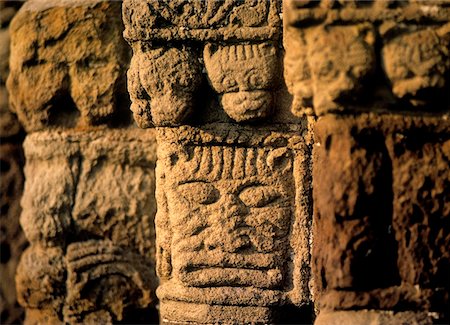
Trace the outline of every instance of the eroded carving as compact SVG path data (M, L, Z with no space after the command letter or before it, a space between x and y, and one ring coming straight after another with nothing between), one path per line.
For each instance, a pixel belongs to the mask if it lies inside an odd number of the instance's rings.
M139 126L145 128L150 127L153 123L157 125L180 124L193 111L195 93L199 88L201 81L201 68L196 55L189 47L173 48L161 47L153 48L143 43L135 43L133 47L134 54L128 72L128 78L129 90L132 101L131 109Z
M448 50L450 45L450 23L439 28L414 26L409 28L405 26L403 32L401 27L396 29L392 22L381 27L384 44L382 51L383 66L386 74L392 85L392 91L397 97L408 100L415 106L423 105L430 101L434 102L440 101L445 103L446 99L442 96L448 96L447 92L450 85L448 76L450 69L450 58ZM440 109L438 105L435 109ZM433 109L434 108L430 107L426 109Z
M27 158L25 173L28 178L25 188L21 221L24 225L25 233L32 244L32 250L47 258L57 250L63 263L48 272L61 272L62 284L58 284L58 296L51 290L39 290L39 283L44 275L26 272L26 268L39 267L35 257L25 259L17 274L17 283L21 295L25 295L34 290L44 301L41 305L32 304L24 297L20 302L27 310L27 323L48 322L87 323L112 323L120 320L133 323L148 311L154 300L156 281L154 262L154 231L152 224L156 208L153 196L154 186L154 168L156 157L154 133L135 129L122 129L91 132L61 131L36 132L28 136L25 142L25 154ZM52 268L52 264L43 266L45 274L45 268ZM58 306L46 306L45 301Z
M67 288L68 294L65 301L64 312L65 321L72 324L79 323L89 323L97 321L111 323L115 320L121 321L126 310L131 308L138 309L147 307L152 301L152 296L154 276L147 264L142 262L142 257L116 245L109 241L92 240L88 241L70 244L67 249L66 259L67 263Z
M204 61L209 80L215 91L221 95L221 104L226 113L233 119L238 122L249 121L263 118L268 116L273 108L272 90L277 87L279 75L279 60L276 51L276 45L269 43L261 43L259 44L241 44L224 46L213 44L206 44L204 51Z
M375 63L375 55L373 47L375 41L374 28L367 23L355 26L342 26L318 27L307 31L297 33L298 41L294 40L292 35L290 41L296 43L287 45L288 49L285 60L285 68L289 86L294 96L294 102L292 108L293 112L299 114L310 114L313 109L318 116L328 112L342 111L346 108L344 103L353 97L357 96L365 79L373 72Z
M128 76L128 81L132 102L132 109L135 119L141 127L178 125L186 123L198 101L195 99L208 97L210 90L205 88L206 79L202 73L206 73L212 87L220 98L221 106L229 117L238 122L252 121L266 117L274 110L274 103L270 92L279 88L279 58L277 50L280 33L279 1L244 1L238 0L226 1L176 2L160 0L143 2L125 1L123 6L125 29L124 36L133 48L133 57Z
M183 0L179 1L161 0L152 1L124 0L123 12L125 27L124 37L129 40L175 40L194 39L198 40L261 39L271 38L279 33L280 18L278 14L280 10L280 1L274 0L219 0L193 1Z
M231 147L223 145L230 140L225 134L207 141L208 132L201 136L201 143L196 144L195 137L182 140L189 133L173 130L160 130L159 171L157 178L157 192L158 208L156 225L157 229L157 243L158 273L163 282L158 294L162 302L162 317L173 321L185 317L190 321L204 322L210 319L200 315L195 316L172 308L177 302L194 304L200 308L206 308L219 319L226 316L231 317L231 311L246 307L265 310L264 317L257 313L252 317L243 316L239 321L272 321L269 305L282 306L287 300L302 306L306 300L304 289L299 284L298 274L293 275L293 268L298 267L306 260L304 254L307 250L305 233L298 229L300 220L307 216L300 215L301 208L296 204L295 179L300 177L299 182L304 182L301 169L294 172L302 146L287 146L289 135L279 134L277 145L271 146L268 142L265 147L249 145L246 132L237 131L236 136L246 139L240 146L236 140ZM211 305L230 306L220 316ZM298 233L297 239L289 236L294 232ZM255 300L255 294L261 298Z
M60 6L58 1L49 2L29 1L21 9L11 23L11 49L10 72L7 83L10 96L11 109L17 113L19 119L28 132L42 129L47 126L73 127L78 125L89 126L108 122L121 112L125 90L124 72L128 61L127 47L121 36L120 3L90 0L83 2L76 2ZM125 121L127 116L121 116Z
M30 246L22 255L18 267L16 277L16 283L19 303L28 310L26 316L26 322L33 323L43 323L54 324L58 323L64 300L66 273L63 250L59 247L47 248L43 248L38 245Z
M450 43L448 17L450 10L447 2L431 1L426 3L414 1L405 2L373 1L314 1L310 2L286 0L285 5L286 16L284 42L286 50L285 63L285 73L287 85L290 92L293 96L292 112L298 116L315 114L320 115L345 111L360 111L393 109L435 111L448 111L450 105L446 90L449 84L448 74L450 62L448 48ZM383 80L383 73L387 78Z

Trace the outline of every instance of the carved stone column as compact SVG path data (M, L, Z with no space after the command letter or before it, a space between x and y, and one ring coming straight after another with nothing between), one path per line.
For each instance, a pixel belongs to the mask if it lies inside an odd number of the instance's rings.
M141 127L157 126L158 154L156 192L158 207L156 219L157 269L160 283L157 293L160 300L161 321L165 323L191 322L198 323L232 322L239 323L283 321L283 310L289 306L303 307L309 304L309 263L310 185L308 147L310 139L305 120L296 118L289 111L289 95L281 83L280 5L279 1L129 1L123 3L125 36L133 49L133 56L128 74L128 82L134 116ZM293 308L290 321L309 321L300 317L299 309Z
M153 321L150 307L153 302L156 285L154 262L155 251L153 222L156 209L154 196L155 180L156 141L154 132L139 130L131 124L125 84L125 73L130 58L128 49L122 37L121 3L100 1L39 1L29 0L21 9L11 24L11 73L7 82L11 105L28 132L24 145L26 161L24 194L22 200L21 224L31 245L22 256L16 276L19 303L26 308L26 324L80 323L88 324Z
M403 323L426 324L448 322L448 305L449 279L450 207L448 197L450 190L449 153L450 135L449 108L449 79L450 9L448 2L390 1L304 1L286 0L284 4L285 24L285 74L289 89L294 97L292 111L298 115L308 114L319 117L314 125L315 141L313 153L314 207L312 264L316 304L320 312L315 324L394 324Z

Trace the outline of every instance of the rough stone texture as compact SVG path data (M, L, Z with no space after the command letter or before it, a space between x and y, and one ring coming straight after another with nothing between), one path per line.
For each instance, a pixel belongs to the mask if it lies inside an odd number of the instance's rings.
M313 266L319 309L354 309L409 310L435 313L441 321L448 319L449 265L450 256L447 249L450 239L449 227L450 205L447 198L450 190L449 152L450 136L450 121L441 117L423 117L366 114L356 117L346 117L328 116L320 118L315 126L315 140L313 169L314 187L314 232ZM417 324L427 323L421 321L418 317Z
M124 37L132 41L155 40L167 41L179 40L222 41L245 40L264 40L279 36L280 32L279 28L280 22L279 14L281 1L277 0L264 1L260 0L210 0L193 2L186 0L177 1L157 0L146 0L142 1L136 0L124 0L123 11L125 28Z
M449 49L450 45L450 24L448 20L450 9L448 1L343 1L306 1L286 0L284 10L286 14L285 25L285 72L287 87L294 97L292 108L295 115L335 113L345 111L364 111L372 108L397 110L401 107L408 110L423 111L443 110L448 112L450 108L450 100L448 95L450 63Z
M126 106L125 70L129 59L128 50L121 35L122 25L120 17L121 3L117 1L86 0L78 1L43 1L31 0L26 2L11 23L11 58L10 73L7 84L11 96L10 100L11 106L28 132L44 129L49 126L59 126L68 127L93 125L107 122L118 124L128 122L128 114L125 110Z
M135 121L142 127L158 126L157 204L158 208L156 224L157 242L157 270L161 283L157 291L162 322L208 322L269 323L279 320L286 306L304 307L311 303L309 289L309 228L311 212L309 208L310 188L308 147L310 139L306 121L294 117L289 113L290 97L281 81L280 20L281 4L278 0L236 1L129 1L123 4L124 35L133 49L133 57L127 77Z
M156 153L154 132L133 129L102 130L96 131L55 131L35 132L26 138L24 145L27 162L25 168L26 183L22 203L21 223L27 237L32 244L28 254L23 257L16 278L17 288L21 295L19 302L27 308L27 324L65 321L71 323L110 323L118 321L134 322L143 314L150 314L149 307L154 300L154 290L156 286L154 270L154 231L152 226L156 208L154 197L154 172ZM52 264L55 259L54 254L60 256L61 264ZM41 283L48 284L49 288L43 288ZM26 272L32 267L36 273ZM47 275L49 280L42 281Z
M369 324L374 325L395 325L399 324L418 325L429 325L433 324L432 317L426 313L398 312L363 310L365 311L348 311L324 312L319 314L314 324L317 325L335 325L346 324L365 325Z
M314 210L312 236L312 293L318 315L316 324L393 324L402 323L415 324L448 323L449 257L448 251L450 206L448 200L450 177L449 165L450 59L450 3L446 1L313 1L285 0L284 5L284 67L286 86L293 96L292 111L296 116L311 115L319 117L312 125L315 140L312 161L313 196Z
M221 94L221 103L224 110L230 118L238 122L257 120L269 116L274 106L273 103L272 90L276 88L279 82L279 59L277 53L276 44L268 42L257 44L241 44L225 46L208 44L204 50L204 61L209 80L212 86L217 93Z
M8 82L11 104L28 131L35 132L26 139L26 182L21 221L31 245L23 256L16 278L19 302L27 308L26 323L148 323L150 307L155 303L155 268L161 280L158 293L162 323L274 323L311 322L311 303L319 313L316 324L425 324L448 322L449 262L449 167L450 153L449 90L450 3L446 1L315 1L285 0L282 16L280 0L147 0L125 0L123 6L124 37L134 51L127 77L135 121L143 128L157 126L157 130L141 131L129 125L124 79L129 57L121 36L120 2L93 0L28 1L12 23L12 72ZM2 115L3 134L9 138L20 130L9 116ZM158 205L155 236L153 221L156 210L154 191ZM1 16L12 17L10 10L2 10ZM285 84L281 72L283 56ZM1 43L8 37L0 34Z
M310 221L308 211L308 184L307 146L301 136L305 131L300 128L270 129L243 128L238 126L214 124L196 128L184 126L176 129L168 128L158 128L157 198L158 208L156 224L158 273L162 284L157 290L161 303L161 317L164 322L189 321L203 323L234 320L241 323L256 322L270 323L276 320L278 309L287 303L302 306L309 303L309 262L308 225Z
M125 29L124 36L133 48L133 57L128 74L128 83L135 121L142 127L180 125L188 122L189 118L198 115L211 116L211 109L204 110L199 114L200 107L205 106L203 93L212 93L213 98L219 94L220 109L228 119L239 122L248 122L263 119L273 114L277 107L273 101L273 94L283 88L279 77L281 73L280 62L279 39L281 34L280 23L280 0L236 1L183 1L177 2L161 0L142 1L124 0L123 11Z

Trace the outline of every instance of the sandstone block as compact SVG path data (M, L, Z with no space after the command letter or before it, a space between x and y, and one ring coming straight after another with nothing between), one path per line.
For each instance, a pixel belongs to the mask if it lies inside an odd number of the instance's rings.
M450 189L448 146L450 139L450 123L440 117L423 117L366 114L358 116L329 116L320 118L315 126L316 141L313 156L314 200L315 204L314 221L313 269L320 299L318 303L323 309L388 309L405 308L415 311L436 312L439 319L445 319L448 300L448 268L450 257L446 249L450 236L447 224L450 213L449 203L446 196Z
M31 1L27 2L20 10L11 23L10 27L11 37L11 50L10 73L7 84L10 95L11 109L16 112L21 122L28 132L42 129L48 126L58 126L69 127L94 125L113 121L119 122L127 116L121 116L121 112L124 108L125 82L125 71L129 59L126 46L121 36L120 2L110 2L93 0L83 1Z
M179 125L187 122L199 106L203 106L204 97L217 98L219 108L228 119L239 122L262 120L272 114L275 109L272 93L282 88L279 78L280 74L280 53L278 44L281 33L279 1L274 0L240 1L225 1L175 2L163 0L151 1L130 1L124 1L123 12L125 28L124 36L133 48L133 57L128 75L128 81L134 117L140 127ZM207 115L209 110L202 112Z
M306 1L286 0L284 10L286 14L284 43L286 51L285 60L286 83L290 92L294 96L292 108L294 115L323 115L328 113L397 110L405 110L426 112L433 111L449 112L450 106L448 92L449 84L450 57L448 50L450 43L450 25L448 21L450 7L446 1L406 1L400 2L379 0L375 1Z
M35 257L24 257L16 277L17 287L24 298L18 301L27 309L27 323L65 322L73 324L82 323L95 323L134 322L139 316L150 312L149 308L153 301L157 281L154 264L155 252L153 220L156 210L154 197L155 177L156 144L154 132L135 129L103 129L95 132L73 131L54 131L35 132L27 137L24 144L27 161L25 172L27 179L22 203L23 209L21 220L25 233L32 244L30 254L48 256L60 250L62 272L51 264L42 266L44 272L61 272L62 284L54 287L62 292L58 295L52 291L40 287L41 275L26 272L27 267L39 270ZM42 303L31 303L27 295L34 290Z
M308 215L307 194L309 189L305 141L296 131L242 129L228 125L211 125L203 128L158 128L157 202L158 210L156 220L158 274L162 282L157 292L161 302L161 316L163 321L174 322L186 320L202 323L234 320L238 322L273 322L278 308L287 304L302 306L309 303L309 272Z

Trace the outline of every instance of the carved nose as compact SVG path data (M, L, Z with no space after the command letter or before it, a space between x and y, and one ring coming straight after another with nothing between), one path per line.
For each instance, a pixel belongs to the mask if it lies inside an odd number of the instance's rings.
M246 215L248 213L248 209L239 198L238 198L233 195L229 195L226 199L226 201L221 210L223 215L229 217Z

